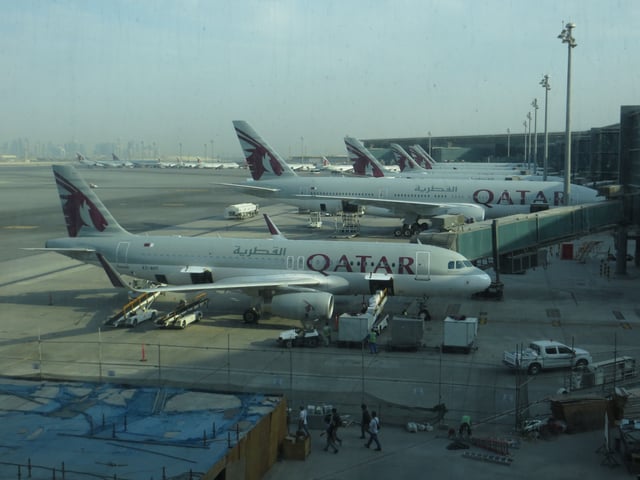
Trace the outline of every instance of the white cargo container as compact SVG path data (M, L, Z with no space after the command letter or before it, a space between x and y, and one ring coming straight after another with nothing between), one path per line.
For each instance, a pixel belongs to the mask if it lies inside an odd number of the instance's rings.
M237 204L229 205L225 210L225 219L243 219L255 216L259 211L259 206L254 203L241 203Z
M455 316L447 316L444 321L444 335L442 347L443 352L454 351L460 351L465 353L469 353L473 347L477 336L478 317Z

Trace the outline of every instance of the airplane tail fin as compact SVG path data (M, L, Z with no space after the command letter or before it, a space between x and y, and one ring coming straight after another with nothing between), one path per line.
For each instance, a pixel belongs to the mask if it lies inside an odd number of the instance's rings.
M278 177L297 176L291 168L269 144L245 121L233 121L235 130L253 179L254 181L263 180L274 179Z
M424 149L421 145L417 144L410 148L415 160L425 168L432 169L436 162Z
M353 169L356 175L379 177L384 177L385 175L383 166L364 146L358 139L347 136L344 140L349 157L353 164Z
M54 178L56 182L69 237L75 237L96 236L110 234L127 234L126 230L121 227L102 203L95 193L79 175L73 166L53 165Z
M410 172L414 172L424 170L400 145L393 143L391 146L392 150L395 160L399 165L402 172L406 171Z

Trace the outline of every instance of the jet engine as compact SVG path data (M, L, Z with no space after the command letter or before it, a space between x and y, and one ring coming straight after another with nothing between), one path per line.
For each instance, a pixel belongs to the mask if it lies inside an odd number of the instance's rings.
M333 314L334 303L334 299L332 294L324 292L297 292L291 293L281 294L274 296L271 302L271 313L283 317L301 320L330 319Z

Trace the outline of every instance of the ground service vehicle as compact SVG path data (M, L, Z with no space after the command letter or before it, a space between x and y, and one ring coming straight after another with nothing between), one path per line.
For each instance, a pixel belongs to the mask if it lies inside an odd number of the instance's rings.
M503 363L512 368L521 369L526 370L530 375L535 375L542 370L560 368L585 367L592 363L592 357L586 350L570 347L559 342L548 340L540 340L536 341L532 341L529 346L521 351L512 352L506 351L503 354Z
M259 208L257 204L253 203L241 203L228 206L225 210L225 219L243 219L255 216L259 212Z
M187 302L183 299L174 310L155 320L155 324L161 328L178 328L183 329L191 323L197 322L201 320L203 316L201 308L208 306L208 296L203 292L196 296L193 300Z
M124 322L125 326L130 327L135 327L139 324L149 320L154 320L159 312L155 309L140 308L134 312L126 315Z
M315 329L306 330L301 328L296 328L294 329L287 330L279 334L277 341L280 346L290 348L294 346L298 346L317 347L320 343L321 338L317 330Z

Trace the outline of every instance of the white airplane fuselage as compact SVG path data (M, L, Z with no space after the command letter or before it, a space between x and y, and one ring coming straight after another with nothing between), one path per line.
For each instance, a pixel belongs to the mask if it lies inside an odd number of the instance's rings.
M476 205L484 210L486 218L496 218L514 214L529 213L535 208L547 205L551 208L562 206L563 184L558 182L465 179L459 178L429 178L311 177L289 176L271 180L249 181L244 185L255 187L244 191L257 196L281 200L287 203L314 211L326 211L332 213L343 210L343 201L366 205L367 214L384 216L397 216L397 210L422 212L425 217L430 207L426 204L466 203ZM596 191L586 187L572 185L570 200L572 205L598 201Z
M429 245L385 242L334 242L307 240L220 238L200 238L157 236L120 235L115 237L85 237L47 240L46 247L86 262L95 263L95 254L77 254L83 248L101 253L119 273L154 282L172 285L186 285L240 277L249 279L255 276L296 274L313 275L319 280L316 289L335 294L364 294L371 291L371 282L390 281L395 295L416 296L443 294L470 294L486 289L490 281L488 276L458 253ZM60 249L75 249L67 254Z

